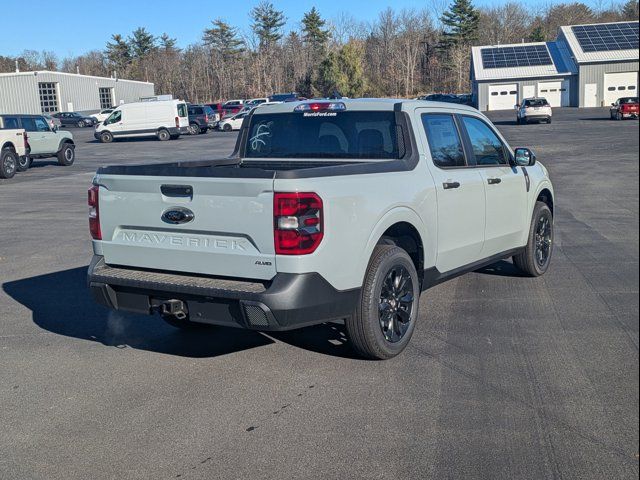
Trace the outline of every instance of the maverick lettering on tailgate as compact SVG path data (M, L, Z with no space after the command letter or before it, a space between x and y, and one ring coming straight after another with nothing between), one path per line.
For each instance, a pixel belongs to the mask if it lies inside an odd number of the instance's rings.
M142 244L164 246L187 247L206 249L220 249L246 251L246 241L241 239L225 239L206 237L199 237L176 235L157 233L144 233L123 231L121 234L121 240L125 243Z

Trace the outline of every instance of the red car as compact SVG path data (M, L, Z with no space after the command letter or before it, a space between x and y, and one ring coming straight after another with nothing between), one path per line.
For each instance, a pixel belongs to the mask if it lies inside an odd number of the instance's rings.
M615 103L613 103L610 109L610 115L611 119L621 120L625 118L638 118L640 112L640 108L639 101L638 97L623 97L618 99Z
M211 108L220 115L220 119L230 116L234 115L240 111L243 107L243 104L236 100L234 101L230 101L223 103L216 103L206 104Z

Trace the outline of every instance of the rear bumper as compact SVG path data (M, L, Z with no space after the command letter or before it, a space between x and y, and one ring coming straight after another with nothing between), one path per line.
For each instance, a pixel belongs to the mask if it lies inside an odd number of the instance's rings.
M524 120L531 121L537 121L546 120L552 117L548 114L528 114L523 117Z
M270 281L262 282L203 276L196 276L112 266L105 264L104 257L95 255L92 260L88 272L88 284L94 298L97 302L113 309L151 315L165 301L175 299L186 303L191 321L219 325L267 331L288 330L347 317L353 313L360 296L360 290L337 291L318 273L294 274L279 273Z

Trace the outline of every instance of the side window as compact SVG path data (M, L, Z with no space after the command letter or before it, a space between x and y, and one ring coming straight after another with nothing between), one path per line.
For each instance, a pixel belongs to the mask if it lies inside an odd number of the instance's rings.
M121 121L122 116L122 112L120 111L114 111L107 119L105 122L106 125L112 124Z
M453 116L446 114L422 114L422 121L427 137L431 154L433 161L436 166L445 168L450 167L461 167L466 165L463 147Z
M15 117L5 117L4 120L4 127L2 128L9 129L19 129L18 119Z
M41 117L37 118L35 118L35 125L37 129L38 132L47 132L51 131L46 121Z
M508 164L503 143L491 128L483 121L474 117L463 116L462 119L470 141L477 166L498 165L504 165Z
M22 128L23 128L28 132L34 132L38 131L36 126L35 119L31 117L23 117L21 118L22 124Z

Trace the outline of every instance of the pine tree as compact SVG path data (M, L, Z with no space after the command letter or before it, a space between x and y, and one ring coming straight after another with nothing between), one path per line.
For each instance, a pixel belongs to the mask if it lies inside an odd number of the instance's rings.
M133 57L139 59L143 58L152 52L157 48L156 43L156 38L143 27L140 27L133 31L132 35L129 39L129 44L130 44Z
M159 39L159 44L161 49L165 52L174 52L178 50L176 46L177 42L176 38L171 38L167 33L163 33Z
M325 59L320 65L318 72L318 79L315 88L324 96L332 96L335 94L351 97L359 97L364 94L366 87L366 83L363 62L363 50L361 46L355 42L351 41L346 44L337 52L330 52Z
M542 42L546 41L546 36L544 27L539 23L537 23L533 28L530 33L527 39L531 42Z
M132 59L131 48L128 42L119 34L112 34L112 41L107 43L105 54L108 61L115 69L123 72L130 63Z
M286 19L283 12L276 10L273 4L267 0L263 0L255 7L251 11L250 16L252 20L252 29L259 39L260 47L269 47L280 40L283 36L282 31L282 27L286 24Z
M625 20L638 20L639 14L639 4L638 0L628 0L624 5L622 9L622 14Z
M244 42L238 38L236 29L221 19L219 18L212 21L212 27L203 31L203 40L205 44L209 46L215 51L226 57L232 56L242 52L244 49Z
M449 10L444 12L441 18L442 23L446 27L443 36L443 42L445 46L471 45L476 38L480 17L478 10L472 5L471 0L454 0L453 4L449 7Z
M328 29L325 29L326 21L322 19L319 12L314 6L310 11L304 14L302 21L303 29L302 27L304 41L315 51L320 51L324 49L330 37L330 33Z

